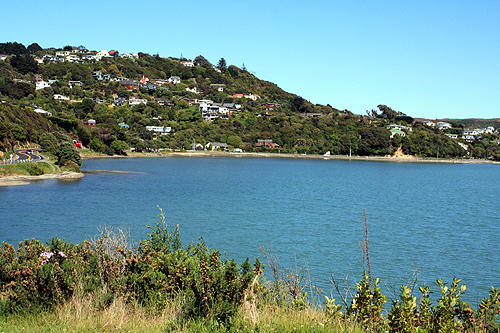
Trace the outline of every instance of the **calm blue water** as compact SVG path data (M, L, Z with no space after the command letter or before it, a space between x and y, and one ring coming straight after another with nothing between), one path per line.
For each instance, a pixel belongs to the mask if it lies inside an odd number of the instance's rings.
M247 257L260 259L259 244L270 244L283 266L309 268L312 280L329 294L331 288L328 281L332 272L338 280L347 274L353 283L361 278L362 266L361 252L358 243L363 240L363 208L367 214L369 226L370 257L373 275L380 277L386 290L405 282L416 269L421 283L431 284L438 277L450 282L454 276L462 278L468 287L467 299L475 304L479 298L484 297L491 286L500 287L500 198L500 165L398 163L254 158L208 158L85 159L82 170L124 170L138 173L87 173L84 179L73 181L45 180L26 186L0 187L0 240L14 244L23 239L35 238L44 241L56 236L72 242L79 242L98 234L97 228L102 225L129 228L134 242L146 237L146 224L153 225L158 219L160 205L170 226L179 224L182 238L185 244L203 237L209 248L216 248L240 262Z

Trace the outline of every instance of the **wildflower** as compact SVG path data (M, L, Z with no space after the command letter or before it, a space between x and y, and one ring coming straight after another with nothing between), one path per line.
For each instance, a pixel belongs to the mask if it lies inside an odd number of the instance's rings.
M60 256L65 258L68 256L64 254L64 253L60 251L58 252Z
M51 258L54 254L53 252L49 252L45 251L39 255L41 256L39 257L43 257L47 259L47 260Z

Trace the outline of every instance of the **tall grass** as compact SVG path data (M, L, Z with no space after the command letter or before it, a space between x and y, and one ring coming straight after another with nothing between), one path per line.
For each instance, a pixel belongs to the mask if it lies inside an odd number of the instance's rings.
M17 163L9 165L0 165L0 176L23 175L36 175L33 170L36 168L38 170L34 171L38 174L47 174L52 172L51 166L46 162L29 162L27 163Z

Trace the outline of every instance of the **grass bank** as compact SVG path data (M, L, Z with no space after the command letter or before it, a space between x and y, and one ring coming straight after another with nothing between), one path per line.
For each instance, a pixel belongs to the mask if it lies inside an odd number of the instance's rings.
M49 174L53 172L52 166L47 162L30 162L26 163L17 163L9 165L0 165L0 177L10 176L17 175L24 175L37 176L45 174Z

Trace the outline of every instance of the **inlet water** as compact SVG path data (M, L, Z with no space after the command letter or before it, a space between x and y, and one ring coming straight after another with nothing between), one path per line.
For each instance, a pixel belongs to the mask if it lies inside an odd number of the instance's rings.
M25 186L0 187L0 240L13 244L25 239L33 238L44 241L56 236L71 242L80 242L98 234L98 228L103 225L129 229L134 243L147 236L147 225L154 225L162 208L169 226L179 225L183 243L196 242L201 236L209 248L215 248L240 262L246 258L263 260L259 250L260 245L271 246L281 265L291 269L303 268L309 272L311 280L328 295L332 289L329 280L332 273L338 280L346 276L352 284L361 278L362 260L359 243L364 237L362 223L365 209L369 227L369 244L372 274L380 278L386 293L411 279L416 271L419 284L431 285L438 277L450 283L453 277L461 278L468 287L465 298L477 306L478 299L486 296L491 286L500 287L500 216L499 212L500 170L498 165L482 164L442 164L255 158L166 158L158 158L85 160L82 169L87 174L83 179L74 181L44 180ZM92 172L93 170L131 171L127 173Z

